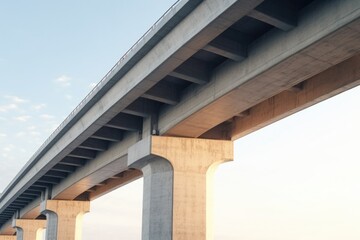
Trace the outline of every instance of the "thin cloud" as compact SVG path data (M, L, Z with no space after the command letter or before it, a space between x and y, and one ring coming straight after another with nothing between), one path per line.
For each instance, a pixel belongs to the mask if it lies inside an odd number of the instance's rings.
M8 134L2 133L0 133L0 137L6 137L7 135Z
M25 122L27 121L32 117L28 115L23 115L21 116L15 117L14 119L18 121Z
M55 116L47 114L44 114L40 115L40 118L44 120L51 120L55 118Z
M23 103L28 102L28 100L22 98L17 96L11 95L5 95L7 96L3 96L3 98L7 99L11 102L9 103L4 105L0 105L0 112L9 112L7 111L18 109L19 105Z
M18 108L18 105L14 103L12 103L5 105L1 105L0 108L0 112L8 112L9 110L13 110Z
M61 86L64 87L69 87L71 84L71 78L69 76L63 75L55 79L55 82Z
M16 104L18 104L28 102L28 100L22 98L17 96L10 95L7 95L3 97L7 99L8 99L12 102Z
M13 150L14 148L15 150L15 146L11 144L9 144L1 149L3 150L1 151L8 152L9 152Z
M43 104L34 105L31 107L35 110L37 110L37 111L42 109L46 107L46 104L45 103L41 103Z

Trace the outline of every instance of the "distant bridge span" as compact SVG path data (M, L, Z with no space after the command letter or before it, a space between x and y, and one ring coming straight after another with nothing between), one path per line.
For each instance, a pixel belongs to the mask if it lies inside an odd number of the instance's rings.
M296 0L292 1L272 0L183 0L177 2L122 58L39 149L0 196L0 216L1 238L15 233L14 225L18 230L18 237L26 232L20 224L20 219L47 219L47 239L76 239L62 234L60 215L63 203L75 203L79 212L87 212L87 206L81 205L144 175L144 222L143 239L176 239L181 235L189 239L206 239L206 179L207 169L215 163L230 160L232 156L232 141L294 113L358 85L360 81L360 1L346 0L323 1L319 0ZM205 205L203 211L192 216L195 229L179 227L183 221L191 221L185 216L174 216L176 204L183 203L187 207L195 203L182 197L188 194L194 194L196 203ZM176 189L180 186L192 186L193 181L199 182L199 189ZM199 179L186 172L205 168L206 172L197 172ZM160 214L155 212L157 205L165 210ZM184 163L177 156L192 160ZM193 155L186 154L191 150ZM57 213L56 221L52 220Z

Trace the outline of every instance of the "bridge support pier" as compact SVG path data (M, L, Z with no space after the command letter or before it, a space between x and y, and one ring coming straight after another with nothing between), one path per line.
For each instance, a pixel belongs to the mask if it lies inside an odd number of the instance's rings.
M55 200L46 200L41 203L41 212L46 215L47 219L46 236L46 240L80 240L82 232L82 227L81 229L83 215L90 210L90 201L77 201Z
M0 235L0 240L16 240L16 236L8 235Z
M23 219L22 219L15 219L13 222L13 227L16 228L17 233L16 235L16 239L19 240L41 240L43 232L46 226L46 220Z
M150 136L137 143L129 149L128 155L129 167L139 169L143 172L144 180L143 213L142 240L208 240L212 239L212 205L211 188L212 176L217 165L223 162L228 161L233 159L233 143L229 141L154 136Z

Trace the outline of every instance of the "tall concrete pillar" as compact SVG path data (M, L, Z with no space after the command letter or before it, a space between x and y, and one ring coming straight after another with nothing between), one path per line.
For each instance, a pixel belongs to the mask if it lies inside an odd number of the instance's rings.
M81 240L82 228L82 218L84 214L90 210L90 201L77 201L55 200L46 200L41 203L41 212L46 215L47 219L46 236L46 240Z
M228 141L168 137L150 136L131 147L128 152L128 161L129 167L139 169L143 172L144 178L143 215L142 240L208 240L212 239L212 185L212 178L216 166L223 162L228 161L233 159L233 143Z
M41 240L42 238L42 234L46 226L46 220L25 219L14 219L13 222L13 227L15 227L17 232L16 234L17 238L17 240Z
M16 236L8 235L0 235L0 240L16 240Z

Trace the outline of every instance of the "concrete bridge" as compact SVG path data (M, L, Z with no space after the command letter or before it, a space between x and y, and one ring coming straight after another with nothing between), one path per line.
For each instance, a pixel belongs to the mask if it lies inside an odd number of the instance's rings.
M143 222L142 239L211 239L211 176L217 165L233 158L233 141L262 127L358 85L360 81L360 1L348 0L323 1L319 0L181 0L176 3L119 61L38 150L0 196L0 239L38 239L42 229L46 228L46 239L56 240L80 239L81 216L90 210L90 201L141 177L144 178Z

